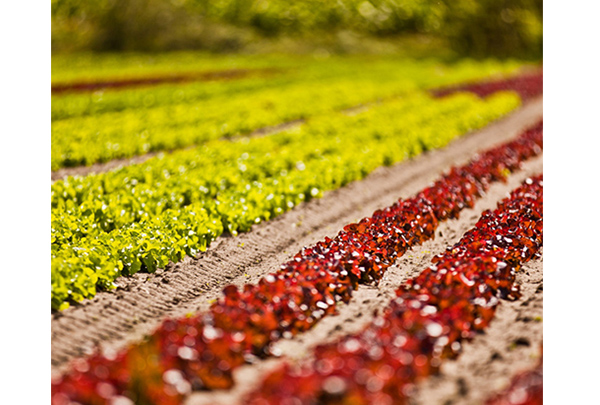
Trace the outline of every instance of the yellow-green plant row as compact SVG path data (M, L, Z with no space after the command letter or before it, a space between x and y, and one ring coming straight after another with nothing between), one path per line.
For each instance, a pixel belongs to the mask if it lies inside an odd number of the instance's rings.
M273 80L274 85L264 78L227 83L201 83L114 92L108 91L104 94L74 95L53 98L52 146L51 161L53 170L68 166L84 165L137 155L153 151L170 150L194 145L213 139L247 133L260 128L356 105L422 88L480 78L514 69L514 64L468 62L446 68L435 61L375 61L365 70L363 65L335 62L310 64L293 73L287 73Z
M377 63L367 71L361 72L357 64L347 63L330 63L324 64L309 60L305 65L282 67L276 63L268 67L275 70L266 76L252 77L222 81L202 81L174 84L165 84L146 87L133 87L115 90L110 89L92 92L58 94L52 97L52 120L56 121L75 117L119 111L127 109L143 109L167 105L184 104L215 97L278 87L284 97L287 92L287 87L302 84L306 87L322 85L333 79L350 76L356 79L362 79L366 76L373 78L375 74L384 77L389 73L382 69L381 63Z
M57 169L64 166L86 165L156 151L177 149L215 139L250 132L255 129L338 109L396 94L405 86L389 83L385 86L353 80L348 80L320 86L305 87L303 83L287 89L286 97L282 97L281 89L266 89L239 96L225 96L212 98L203 102L167 106L140 110L134 109L118 112L54 122L52 126L52 168Z
M88 82L108 80L116 80L167 75L196 73L206 71L211 71L235 69L249 69L271 67L288 67L295 66L305 58L292 55L250 55L230 54L218 55L204 52L192 51L178 51L176 52L154 53L126 52L110 53L68 53L52 55L51 62L51 78L52 84L66 84L78 82Z
M151 77L235 69L258 69L267 68L294 69L315 69L336 74L345 70L367 70L387 65L402 69L406 65L415 65L424 68L435 67L441 76L450 69L450 65L432 58L420 60L414 60L406 57L365 55L349 55L345 56L335 55L324 58L318 56L281 54L267 55L262 54L252 55L231 54L218 56L214 54L194 51L181 51L149 54L130 52L108 53L81 53L52 55L51 62L52 67L51 80L53 85L111 80L119 80L143 77ZM469 70L472 76L474 70L495 71L507 71L516 69L522 63L517 61L504 61L500 62L495 60L477 61L463 59L453 65Z
M245 138L234 141L214 140L196 148L158 156L138 165L128 166L113 172L83 177L70 177L52 184L52 309L68 307L68 302L93 297L98 289L110 289L116 276L132 274L141 270L152 271L186 255L193 256L207 248L211 241L224 232L235 234L249 230L255 224L272 218L302 202L321 195L323 191L334 189L364 177L379 166L392 164L430 149L442 147L456 137L483 126L517 107L521 101L515 93L498 93L484 100L470 94L460 94L442 99L434 99L423 93L413 93L406 97L373 106L365 112L352 116L336 113L311 119L300 128L261 138Z
M124 110L130 108L148 108L157 106L188 103L214 96L244 92L265 88L280 87L283 96L286 92L285 86L292 83L303 83L307 86L319 85L324 81L345 77L349 78L379 80L383 78L411 80L423 85L441 85L454 81L471 80L485 77L491 74L509 73L519 66L513 62L471 62L467 61L457 65L444 65L434 60L423 61L375 59L367 62L362 58L347 58L340 59L336 57L332 60L322 61L310 59L295 60L295 64L268 59L271 64L265 67L277 70L265 77L251 77L227 81L204 81L179 84L167 84L144 87L133 87L125 89L88 92L59 94L52 97L52 121L76 117ZM131 62L126 58L119 64L115 64L125 71L131 70ZM165 76L176 74L176 70ZM91 69L86 64L85 69Z
M190 103L214 97L239 94L286 85L296 78L293 72L280 72L264 77L251 77L238 80L214 81L200 81L183 84L163 84L146 87L111 90L103 90L91 92L72 93L53 95L51 105L51 118L53 122L73 118L121 111L129 109L146 109L161 106Z

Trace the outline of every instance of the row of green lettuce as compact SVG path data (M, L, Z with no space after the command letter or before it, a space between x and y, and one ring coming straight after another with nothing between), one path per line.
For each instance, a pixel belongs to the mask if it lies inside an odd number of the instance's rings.
M496 74L508 74L518 66L512 62L465 62L447 67L435 61L359 60L336 60L326 62L313 61L272 77L258 77L222 82L200 82L112 91L54 96L52 102L52 145L51 158L52 170L70 166L88 165L120 158L126 158L150 152L176 149L199 144L212 139L249 133L257 129L357 105L419 89L484 78Z
M301 127L265 137L245 138L233 141L212 140L196 148L160 155L141 164L124 167L116 171L83 177L70 177L52 184L52 309L65 309L71 302L93 297L98 289L111 289L117 276L133 274L141 270L152 272L170 261L176 262L186 255L195 256L224 232L234 234L250 230L253 225L272 218L327 191L364 177L378 167L393 164L427 150L442 147L456 137L483 126L516 108L521 102L515 93L498 93L483 100L471 94L459 94L442 99L434 99L424 93L414 92L409 95L378 104L357 115L334 113L312 119Z
M59 121L52 124L51 161L53 170L63 167L85 165L144 154L150 152L178 149L220 138L227 138L241 134L246 134L258 129L337 110L395 95L409 87L410 83L385 81L385 84L347 79L308 87L301 82L287 87L283 98L281 88L267 88L235 95L224 95L193 103L176 104L146 109L130 109L123 111Z
M314 59L293 55L266 55L220 54L192 51L173 51L160 53L129 52L105 53L63 53L53 54L51 58L51 79L52 85L61 85L85 82L91 82L117 80L124 80L142 77L152 77L195 73L207 71L213 71L237 69L258 69L272 67L284 68L296 66L300 63Z
M342 63L335 61L324 63L309 59L308 63L282 67L282 63L275 63L264 70L248 70L248 76L235 77L228 80L202 80L171 84L160 84L141 86L133 86L117 89L103 89L90 92L60 93L52 96L52 120L56 121L83 116L100 114L133 109L145 109L154 107L189 103L210 98L249 92L270 88L281 88L281 94L285 95L288 86L302 84L308 87L317 86L339 78L352 77L359 79L383 77L390 73L389 65L381 62L370 64L368 70L360 70L356 63ZM165 79L177 75L177 72L162 75Z
M242 79L228 80L192 81L188 83L164 84L116 89L105 89L84 92L60 93L52 96L51 111L51 118L52 122L121 111L131 109L149 109L155 107L190 103L215 97L228 96L256 91L261 89L285 86L296 78L295 71L285 71L262 76L258 74Z
M52 121L84 116L124 110L130 108L147 108L166 105L187 103L216 96L254 90L260 87L276 87L285 86L291 82L304 82L308 87L319 82L343 77L376 80L391 76L401 79L415 81L420 85L438 85L456 81L480 79L493 74L504 74L512 72L521 65L514 61L473 61L465 60L453 65L443 64L434 59L422 60L370 58L356 57L333 58L324 61L311 59L295 60L295 64L288 60L268 59L269 65L263 64L262 69L268 69L266 75L264 70L250 68L248 76L231 80L213 80L171 84L158 84L147 86L79 92L70 92L53 95L51 110ZM116 65L125 71L131 68L132 61L123 56L121 63ZM175 70L156 76L168 78L186 73ZM147 77L142 71L135 75L128 79L137 79ZM182 66L192 63L189 61Z

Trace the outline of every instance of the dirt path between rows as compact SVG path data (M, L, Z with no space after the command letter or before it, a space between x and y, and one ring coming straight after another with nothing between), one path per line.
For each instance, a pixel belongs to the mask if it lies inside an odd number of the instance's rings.
M478 132L460 138L444 149L430 152L404 163L387 168L380 168L363 180L326 194L323 198L303 204L273 220L255 227L252 231L236 237L223 237L216 240L208 251L195 258L187 258L153 274L139 274L116 281L119 287L113 291L99 293L94 299L52 315L51 363L53 372L64 370L69 360L87 353L99 342L104 349L118 350L152 332L165 317L177 317L208 308L212 300L219 296L223 287L228 284L240 285L256 281L267 273L275 270L304 246L312 245L326 236L333 237L345 225L372 214L374 210L390 205L400 197L408 197L425 187L451 166L465 163L477 152L515 137L524 128L537 122L542 116L542 100L540 96L506 118ZM361 291L352 302L363 303L360 297ZM415 263L421 270L427 263ZM460 218L471 218L468 214Z

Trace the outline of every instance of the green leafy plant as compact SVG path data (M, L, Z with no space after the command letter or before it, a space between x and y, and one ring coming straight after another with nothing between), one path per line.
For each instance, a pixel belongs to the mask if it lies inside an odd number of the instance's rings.
M375 105L361 113L351 116L341 113L332 113L311 119L302 127L265 137L240 139L235 141L213 140L197 148L155 157L142 164L129 166L103 174L69 178L52 184L52 308L62 309L70 302L93 297L97 288L108 289L117 277L142 270L149 271L205 250L215 238L225 232L235 235L250 230L254 224L269 220L303 202L321 196L323 192L337 188L364 177L378 167L398 162L427 150L442 147L456 137L481 127L512 110L520 104L519 96L511 92L498 93L483 100L471 94L458 94L437 100L424 93L414 92L404 97Z
M310 60L304 65L272 79L258 78L228 82L195 83L97 93L57 96L53 97L53 110L51 164L53 170L69 166L87 165L159 151L180 149L223 137L233 137L262 128L309 117L405 94L415 90L486 77L494 73L508 73L516 67L514 63L486 62L468 62L446 67L435 61L400 61L392 59L336 58L331 61L322 62ZM369 70L364 69L364 63L369 63Z

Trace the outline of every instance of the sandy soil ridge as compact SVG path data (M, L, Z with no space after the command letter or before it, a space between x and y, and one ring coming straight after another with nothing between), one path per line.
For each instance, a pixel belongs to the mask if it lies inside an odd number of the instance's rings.
M98 342L105 348L117 350L132 342L138 341L153 330L166 317L175 317L206 309L219 294L224 286L231 283L239 285L257 281L262 276L275 269L304 246L310 245L326 236L334 236L344 225L371 214L374 210L389 205L401 197L408 197L426 186L450 166L464 163L476 153L514 137L524 128L537 122L542 116L542 98L537 98L506 118L482 130L459 139L444 149L427 153L417 158L392 167L379 169L365 179L338 190L327 193L323 198L298 206L293 210L236 238L220 237L207 251L196 258L187 258L153 274L140 274L118 280L119 289L109 292L98 293L97 298L52 315L52 370L57 372L65 369L69 360L85 354ZM360 289L353 302L362 302Z

